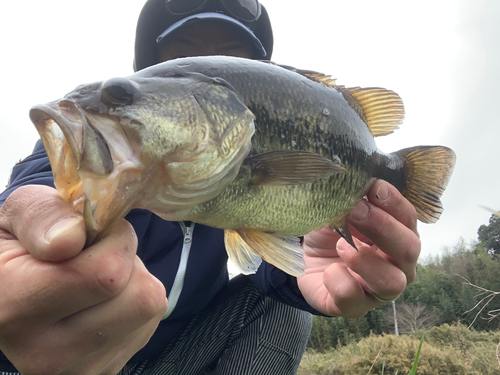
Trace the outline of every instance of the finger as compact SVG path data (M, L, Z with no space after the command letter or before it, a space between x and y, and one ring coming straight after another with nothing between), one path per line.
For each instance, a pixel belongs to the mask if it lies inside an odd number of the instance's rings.
M90 247L86 249L76 257L66 262L61 272L65 275L76 275L75 280L75 290L79 290L81 303L75 307L89 306L96 301L105 301L115 296L122 291L129 282L136 258L137 243L137 237L133 227L128 221L123 219L118 222L110 233L102 240Z
M379 305L369 297L366 292L353 273L349 271L346 267L339 264L333 264L326 269L323 276L324 284L332 298L327 301L330 303L326 307L326 311L332 312L333 315L342 316L348 318L358 318L364 316L366 312Z
M55 329L64 331L66 337L71 337L73 341L67 343L77 358L85 356L91 352L115 345L130 333L139 329L145 325L149 325L149 335L153 334L154 330L160 321L167 307L166 291L162 283L148 272L138 257L135 257L134 267L128 283L121 293L111 299L73 315L55 325Z
M332 230L328 225L318 230L304 235L303 240L303 247L307 255L313 257L317 256L322 258L326 256L330 257L334 257L336 256L334 248L334 244L339 240L340 236L336 231Z
M351 212L348 218L349 223L360 233L366 237L390 258L390 261L400 268L407 276L409 282L413 281L415 277L415 269L421 247L420 239L417 234L386 211L372 204L371 202L361 201Z
M375 206L380 208L389 214L401 223L413 231L418 235L417 228L417 214L415 208L395 187L383 180L376 180L374 184L367 195L369 201Z
M7 232L12 234L27 251L40 260L61 261L71 258L80 252L84 247L86 235L82 215L74 211L72 207L59 197L55 189L46 186L28 185L15 190L4 203L0 210L0 228Z
M137 245L137 238L131 225L123 219L103 240L81 252L76 257L64 262L49 262L39 261L33 258L18 257L5 264L3 268L6 274L22 274L22 286L18 283L19 277L6 278L5 283L8 289L14 291L18 289L21 294L29 293L29 297L17 299L7 307L11 311L18 311L17 315L13 319L23 323L23 316L29 322L34 325L49 321L56 321L82 310L112 298L121 292L128 283L134 262ZM23 285L30 285L29 289L23 288ZM4 315L9 313L3 310ZM14 330L16 325L11 325Z
M372 295L374 294L380 299L388 301L397 298L404 290L407 284L407 275L399 268L375 251L375 247L364 244L358 240L356 244L358 251L352 247L342 238L337 244L337 252L342 259L352 272L354 277L362 288L371 296L373 302L379 305L383 304Z

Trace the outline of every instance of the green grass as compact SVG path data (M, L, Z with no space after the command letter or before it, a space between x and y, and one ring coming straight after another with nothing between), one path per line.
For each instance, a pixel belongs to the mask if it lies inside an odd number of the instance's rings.
M418 360L420 355L422 344L424 339L422 336L419 347L417 351L416 356L414 361L413 366L409 373L409 375L415 375L417 374ZM384 375L385 369L385 360L382 365L382 370L381 375ZM395 375L398 375L398 370L396 370Z
M417 373L418 362L421 351L422 346L424 339L423 335L422 337L419 346L412 369L410 370L409 375L416 375ZM397 372L396 373L397 375Z
M411 335L372 335L355 342L320 352L308 350L302 361L297 375L376 375L385 374L390 375L397 374L424 375L491 375L500 373L500 368L496 356L496 348L500 340L500 331L480 332L470 330L462 325L444 325ZM425 333L425 342L423 338Z

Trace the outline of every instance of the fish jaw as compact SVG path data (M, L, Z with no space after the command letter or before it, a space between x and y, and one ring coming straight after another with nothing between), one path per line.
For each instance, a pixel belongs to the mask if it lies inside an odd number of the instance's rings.
M141 174L142 166L136 152L119 126L110 118L100 116L99 121L85 114L78 105L71 101L65 99L33 107L30 112L30 117L39 132L51 164L55 186L61 198L83 214L87 232L87 245L92 244L106 233L118 219L122 217L133 207L136 200L138 187L141 183Z

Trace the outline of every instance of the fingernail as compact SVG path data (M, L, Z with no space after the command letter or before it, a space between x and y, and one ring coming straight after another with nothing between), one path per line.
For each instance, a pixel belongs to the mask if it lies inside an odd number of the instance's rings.
M337 251L339 251L343 252L349 249L351 246L345 239L341 238L337 243L336 247Z
M379 186L376 193L376 198L381 201L385 201L389 197L389 193L387 184L383 183L379 185Z
M367 203L366 202L362 200L361 202L356 205L352 211L351 210L350 216L353 220L360 221L364 220L368 215L369 213L369 208Z
M61 236L72 231L82 222L83 218L80 216L73 216L69 217L66 217L55 223L48 229L45 235L45 239L49 244L53 239Z

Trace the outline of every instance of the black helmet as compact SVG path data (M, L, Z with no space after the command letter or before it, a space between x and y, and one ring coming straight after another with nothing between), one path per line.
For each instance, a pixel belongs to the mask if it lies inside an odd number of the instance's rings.
M273 35L269 17L265 8L256 0L148 0L144 6L139 17L136 33L135 48L134 71L140 70L152 65L159 63L159 44L164 37L174 30L185 25L208 19L215 19L222 22L229 22L244 31L253 41L256 53L256 58L264 60L270 60L273 48Z

